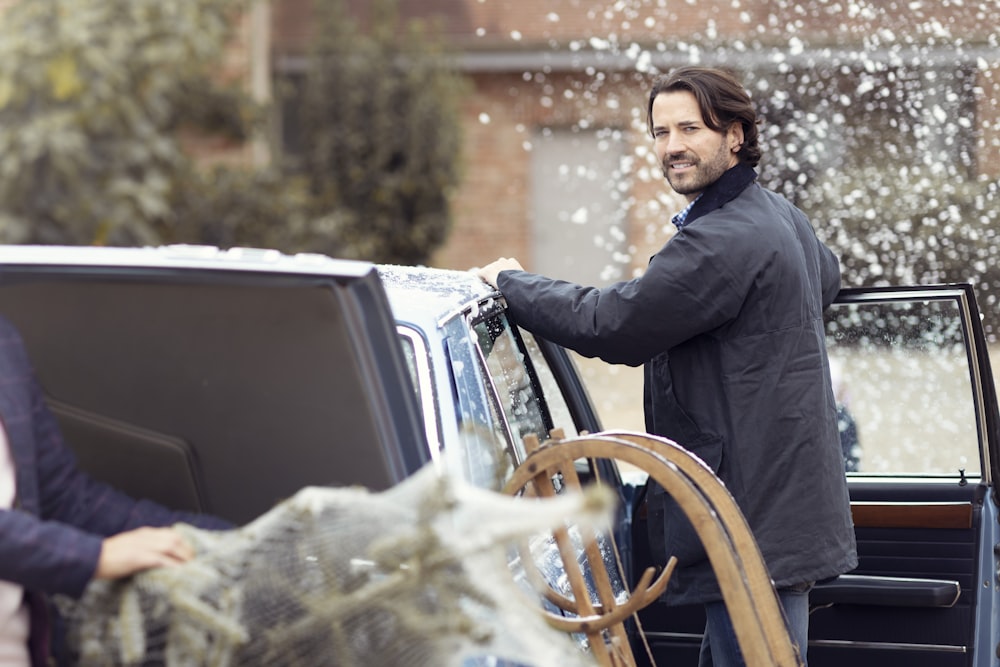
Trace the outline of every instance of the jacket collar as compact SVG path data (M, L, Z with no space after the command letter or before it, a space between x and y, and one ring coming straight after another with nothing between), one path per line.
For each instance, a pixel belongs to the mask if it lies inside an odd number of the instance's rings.
M753 168L743 163L739 163L727 171L716 181L707 187L696 201L685 219L685 226L690 224L703 215L713 212L735 198L757 179L757 174Z

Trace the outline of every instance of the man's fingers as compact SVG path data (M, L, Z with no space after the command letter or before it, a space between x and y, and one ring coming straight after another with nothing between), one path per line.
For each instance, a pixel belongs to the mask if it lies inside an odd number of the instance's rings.
M506 270L523 270L518 260L514 258L501 257L484 267L475 270L475 272L482 280L495 288L497 287L497 279L500 272Z

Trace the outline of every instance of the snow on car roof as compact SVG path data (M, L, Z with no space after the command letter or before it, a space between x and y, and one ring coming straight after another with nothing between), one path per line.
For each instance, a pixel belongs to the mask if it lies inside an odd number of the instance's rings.
M378 265L377 270L388 295L396 320L426 321L429 317L436 322L495 294L494 290L471 272L423 267L388 265Z

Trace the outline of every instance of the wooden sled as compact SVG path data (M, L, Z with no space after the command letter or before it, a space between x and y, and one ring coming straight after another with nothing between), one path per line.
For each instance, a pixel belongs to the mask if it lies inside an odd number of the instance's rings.
M625 462L646 472L674 498L693 525L704 546L718 580L748 667L800 667L802 662L788 632L778 597L755 540L744 518L731 495L709 467L691 453L668 439L620 430L565 439L558 430L541 445L534 436L525 437L527 459L517 468L503 490L511 495L525 492L545 498L556 494L555 479L570 489L582 486L574 462L583 459L612 459ZM568 526L553 531L572 594L572 600L545 586L541 592L549 602L574 616L562 616L543 611L549 623L562 631L585 634L597 663L605 667L635 666L636 662L623 624L637 613L664 593L676 562L672 557L657 577L653 567L644 572L626 601L617 602L595 535L583 535L584 550L597 599L592 599ZM604 536L614 544L612 535Z

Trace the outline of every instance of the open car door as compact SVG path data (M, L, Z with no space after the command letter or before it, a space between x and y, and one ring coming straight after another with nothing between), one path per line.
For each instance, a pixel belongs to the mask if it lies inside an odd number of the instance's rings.
M856 667L893 665L951 667L995 664L997 641L998 557L993 547L1000 543L995 485L998 437L997 401L985 338L973 290L968 284L902 288L845 289L826 314L827 341L838 399L839 422L860 558L858 569L831 582L820 582L812 592L808 658L811 667L850 665ZM681 659L695 660L705 620L700 607L671 607L663 599L641 614L642 627L659 665ZM635 573L663 558L649 553L644 514L639 507L634 525Z
M997 402L988 353L974 293L969 284L899 289L844 290L827 314L827 338L834 379L860 562L855 572L815 591L811 598L810 665L906 665L965 666L994 664L996 644L997 565L993 547L998 543L996 490Z

